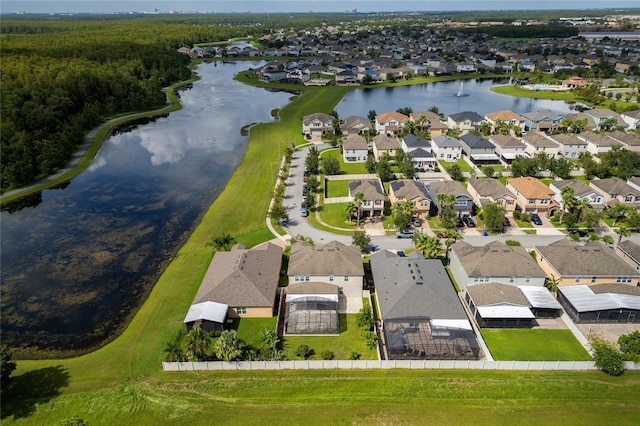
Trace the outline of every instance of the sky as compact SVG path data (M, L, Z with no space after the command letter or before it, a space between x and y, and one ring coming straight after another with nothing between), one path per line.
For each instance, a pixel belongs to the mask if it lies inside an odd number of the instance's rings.
M608 1L578 0L560 0L556 1L538 0L521 1L517 0L506 1L502 0L449 1L437 0L346 0L342 1L330 0L286 0L282 1L266 0L172 0L168 1L147 0L115 1L95 0L1 0L0 5L0 12L4 14L20 12L31 13L106 13L129 12L161 12L166 13L170 11L189 12L251 12L258 13L307 12L341 12L356 9L360 12L406 11L428 11L525 10L583 9L640 8L640 0L612 0Z

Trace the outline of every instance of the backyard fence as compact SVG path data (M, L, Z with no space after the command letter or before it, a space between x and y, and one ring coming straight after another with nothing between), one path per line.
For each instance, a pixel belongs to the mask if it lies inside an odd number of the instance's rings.
M472 369L495 370L513 370L532 371L553 370L574 371L597 370L594 361L483 361L461 360L298 360L296 361L248 361L226 362L219 361L207 362L163 362L163 371L250 371L273 370L311 370L334 369ZM626 370L640 370L640 365L632 362L626 362Z

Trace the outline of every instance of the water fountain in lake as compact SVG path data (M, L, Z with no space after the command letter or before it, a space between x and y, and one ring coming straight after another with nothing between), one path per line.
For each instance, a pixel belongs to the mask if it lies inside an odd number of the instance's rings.
M463 91L463 86L464 82L462 81L461 80L460 85L458 92L456 96L459 97L460 97L464 96Z

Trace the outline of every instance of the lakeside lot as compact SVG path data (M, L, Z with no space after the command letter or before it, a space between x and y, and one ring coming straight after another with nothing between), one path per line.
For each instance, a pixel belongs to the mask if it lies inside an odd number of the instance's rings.
M598 372L408 371L402 370L368 371L165 373L161 371L162 350L183 326L182 321L213 255L206 243L224 230L249 247L273 237L264 223L274 182L266 171L268 159L275 158L279 141L301 143L300 126L302 116L316 112L331 112L350 87L310 87L281 110L279 122L257 125L252 128L247 153L225 189L206 214L201 223L160 278L149 297L122 335L94 353L71 359L19 361L12 392L2 396L2 422L20 424L53 424L76 413L89 424L210 424L212 415L218 423L257 423L326 424L329 418L333 424L368 423L410 424L421 418L443 423L475 422L489 424L512 423L514 419L534 419L535 423L550 422L587 422L632 424L640 410L640 372L629 372L615 379ZM507 411L510 417L497 417Z

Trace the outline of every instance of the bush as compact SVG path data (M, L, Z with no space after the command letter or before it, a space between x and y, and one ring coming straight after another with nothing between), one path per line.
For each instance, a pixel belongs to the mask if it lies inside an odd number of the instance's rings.
M306 359L310 357L314 354L314 351L309 346L305 344L302 344L297 347L295 351L295 355L301 358Z
M372 315L371 308L369 305L365 305L359 312L356 318L357 324L359 328L365 331L369 331L373 329L374 323Z
M505 243L505 245L510 246L521 246L521 243L519 241L515 240L506 240Z
M321 351L320 355L323 360L332 360L336 357L335 356L334 352L326 349L322 351Z
M362 333L362 337L365 342L365 343L369 349L373 349L376 348L378 341L378 337L374 332L370 331L363 331Z
M351 351L351 353L349 355L349 360L359 360L361 357L361 353L360 353L356 351Z
M596 366L603 371L603 372L612 376L619 376L623 374L625 370L625 361L623 355L609 342L599 337L591 336L589 340L592 347Z
M640 331L635 330L631 333L619 336L618 343L622 350L624 357L628 360L636 362L640 362Z

